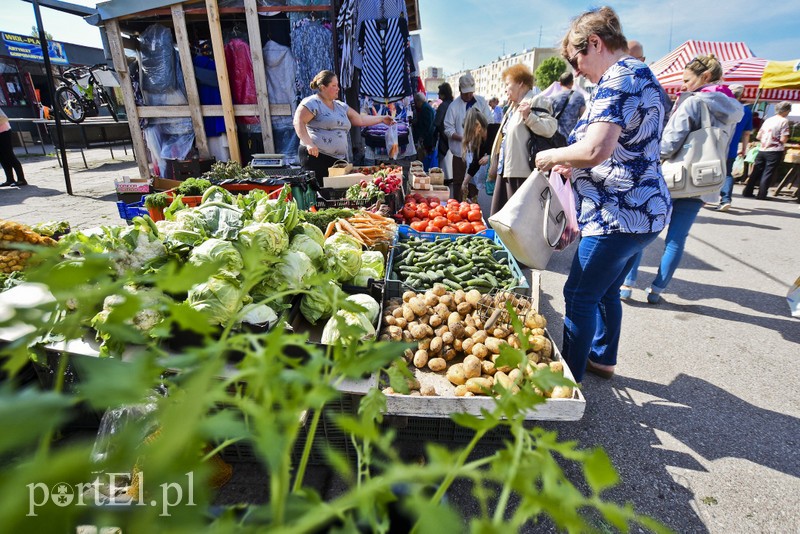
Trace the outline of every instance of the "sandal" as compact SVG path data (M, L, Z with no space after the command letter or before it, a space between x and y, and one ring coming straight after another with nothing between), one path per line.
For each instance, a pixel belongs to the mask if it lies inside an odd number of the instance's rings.
M587 360L586 372L593 374L604 379L611 379L614 375L614 370L609 370L601 368L597 366L591 360Z
M624 285L620 287L620 297L622 300L626 300L631 298L632 296L632 292L633 288L629 286L625 285Z

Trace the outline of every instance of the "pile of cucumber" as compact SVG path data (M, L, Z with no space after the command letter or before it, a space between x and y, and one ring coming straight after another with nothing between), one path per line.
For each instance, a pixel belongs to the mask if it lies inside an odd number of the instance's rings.
M391 276L418 291L422 291L433 287L433 283L441 283L453 290L474 288L482 292L487 292L494 288L510 289L516 287L520 282L510 267L507 256L500 254L500 260L495 258L496 253L505 250L502 246L487 238L475 236L462 236L454 239L440 238L433 241L413 237L401 242L395 252Z

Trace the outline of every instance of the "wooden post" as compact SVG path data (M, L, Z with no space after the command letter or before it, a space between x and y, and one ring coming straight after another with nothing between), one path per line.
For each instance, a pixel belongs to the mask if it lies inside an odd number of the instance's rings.
M141 178L149 179L151 174L148 162L148 154L140 126L138 113L126 57L124 51L119 25L117 19L112 19L105 22L105 28L115 69L120 79L120 85L123 96L135 157Z
M195 135L195 141L201 158L209 158L209 151L200 102L187 32L185 17L182 4L173 4L171 8L173 22L187 97L192 122Z
M224 46L220 24L220 18L217 0L206 0L207 14L217 75L218 79L224 119L231 159L241 163L241 155L238 141L236 124L224 50Z
M271 123L271 116L267 82L261 40L256 0L244 0L245 15L250 44L259 113L264 149L266 153L274 153L274 141Z

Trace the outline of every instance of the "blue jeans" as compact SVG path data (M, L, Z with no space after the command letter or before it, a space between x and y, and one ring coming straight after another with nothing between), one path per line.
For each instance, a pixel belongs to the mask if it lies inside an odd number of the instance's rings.
M578 382L582 380L588 360L605 365L616 365L622 315L619 288L636 255L657 237L658 232L643 234L617 234L583 237L575 254L569 275L564 287L565 307L563 346L563 356Z
M665 249L661 259L658 273L651 285L653 291L660 293L667 287L680 263L688 234L703 204L700 198L673 199L673 209L665 240ZM633 287L636 282L639 264L641 260L642 252L635 257L630 270L624 280L624 285Z
M735 158L728 158L726 162L727 170L727 174L724 182L722 187L720 191L720 204L730 204L732 200L732 193L733 189L734 179L731 172Z

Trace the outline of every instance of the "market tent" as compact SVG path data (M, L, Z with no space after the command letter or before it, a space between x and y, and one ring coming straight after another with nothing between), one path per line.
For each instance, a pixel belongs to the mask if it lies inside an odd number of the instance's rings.
M684 43L661 59L651 64L650 68L669 95L676 95L682 84L682 76L686 65L696 56L712 54L723 63L742 60L748 58L753 58L754 54L744 42L718 42L689 40Z

